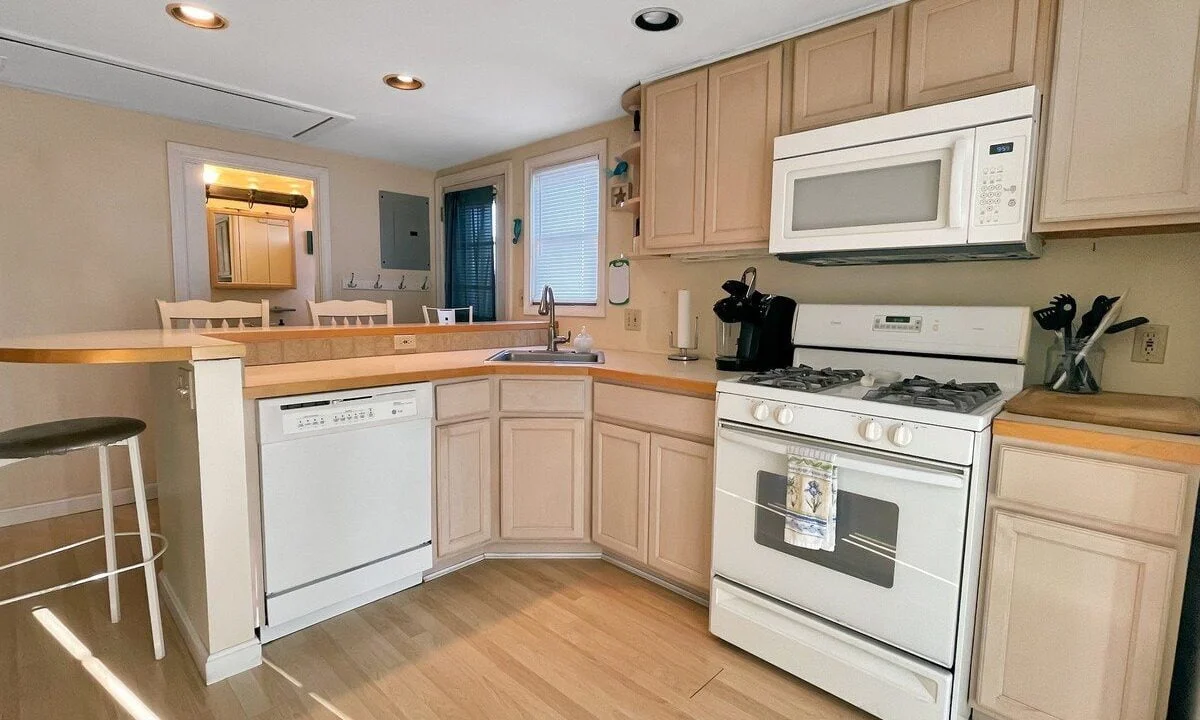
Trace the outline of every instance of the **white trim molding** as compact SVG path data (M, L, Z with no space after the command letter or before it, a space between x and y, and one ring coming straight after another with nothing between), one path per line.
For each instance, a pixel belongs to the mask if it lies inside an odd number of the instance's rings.
M545 167L569 163L596 157L599 162L598 224L597 279L597 301L595 305L559 305L556 309L557 316L605 317L607 305L606 217L608 213L608 183L605 176L605 170L608 162L606 137L526 159L524 163L524 233L525 239L523 243L524 273L520 295L525 300L521 304L522 314L529 316L537 315L538 300L529 285L532 274L530 268L530 250L532 246L534 229L531 214L530 188L534 171Z
M100 492L86 495L65 498L9 508L0 509L0 527L5 527L101 509L101 497ZM132 504L134 501L132 487L113 490L113 501L115 506ZM158 492L157 483L146 483L147 500L157 498Z
M202 276L206 287L209 281L207 242L201 254L199 245L193 249L188 242L189 235L207 237L207 222L203 204L188 203L189 194L203 188L203 165L208 163L309 180L313 182L315 201L313 205L313 226L317 230L314 241L318 267L315 295L318 301L334 298L336 287L333 277L332 256L332 234L330 214L330 180L327 168L172 142L167 142L167 154L175 301L193 299L190 279L194 276L198 283Z
M163 600L181 633L190 653L206 684L210 685L258 666L262 664L261 644L256 637L234 646L210 655L209 650L187 615L178 596L170 585L165 574L159 572L158 578Z

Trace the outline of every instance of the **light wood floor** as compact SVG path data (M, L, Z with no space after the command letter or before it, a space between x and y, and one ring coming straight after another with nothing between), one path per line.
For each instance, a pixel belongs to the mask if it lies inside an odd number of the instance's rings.
M602 561L488 560L266 645L264 666L205 688L166 609L167 658L153 661L141 573L122 575L122 623L109 624L105 585L94 583L33 601L0 608L0 720L128 717L91 676L30 614L35 607L46 606L161 719L176 718L334 719L437 718L461 720L513 718L684 719L694 718L840 720L870 717L708 634L706 609ZM99 533L99 513L84 514L0 529L0 563L59 544ZM103 566L103 551L99 547L0 576L0 597ZM118 511L120 529L134 528L131 507ZM123 562L132 560L137 549L132 539L121 547Z

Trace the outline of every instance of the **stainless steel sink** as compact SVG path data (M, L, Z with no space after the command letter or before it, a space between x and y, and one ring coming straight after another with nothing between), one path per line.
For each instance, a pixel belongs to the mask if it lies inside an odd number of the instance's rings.
M500 352L488 358L489 361L524 363L552 363L587 364L603 364L604 356L602 352L590 352L584 353L571 350L561 350L552 352L547 350L509 349Z

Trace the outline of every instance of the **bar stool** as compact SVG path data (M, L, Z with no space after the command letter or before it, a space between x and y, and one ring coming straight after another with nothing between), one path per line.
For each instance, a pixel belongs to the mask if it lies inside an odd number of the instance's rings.
M120 618L118 574L140 567L144 569L155 659L162 659L165 654L158 594L155 576L155 562L166 550L166 538L150 529L138 438L147 425L139 419L119 417L89 417L63 420L20 427L0 432L0 466L49 455L61 455L94 447L98 448L100 463L100 480L104 534L64 546L1 566L2 571L98 541L104 540L107 571L0 601L1 606L107 577L111 620L115 624ZM113 506L108 449L120 445L128 447L138 527L138 532L114 533ZM135 535L139 537L143 562L117 568L115 537ZM151 537L161 541L159 552L153 553Z

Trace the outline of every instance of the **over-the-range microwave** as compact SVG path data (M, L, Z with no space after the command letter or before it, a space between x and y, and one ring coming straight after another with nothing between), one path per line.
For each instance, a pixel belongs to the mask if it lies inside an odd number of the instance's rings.
M1041 243L1031 230L1039 94L1034 86L846 123L778 137L774 146L770 252L790 261L819 265L835 265L1030 258L1040 255Z

